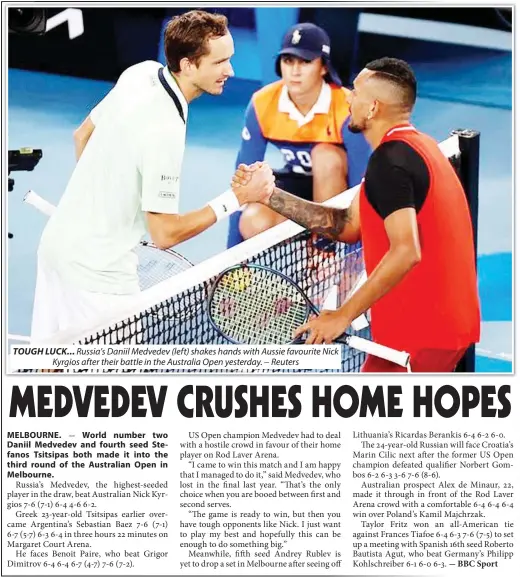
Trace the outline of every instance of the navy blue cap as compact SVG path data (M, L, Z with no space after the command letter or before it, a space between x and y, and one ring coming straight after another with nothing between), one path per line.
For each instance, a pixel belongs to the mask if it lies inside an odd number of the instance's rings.
M275 66L276 73L281 76L280 60L282 55L292 55L307 61L311 61L321 57L327 69L327 73L324 79L341 87L342 83L337 73L332 66L330 60L330 40L326 31L312 23L301 23L295 25L288 30L283 38L282 47L278 54Z

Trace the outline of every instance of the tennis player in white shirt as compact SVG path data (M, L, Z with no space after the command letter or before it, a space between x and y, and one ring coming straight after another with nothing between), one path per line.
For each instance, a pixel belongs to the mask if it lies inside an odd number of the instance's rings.
M38 251L38 266L31 335L32 342L44 341L58 331L85 328L114 309L132 304L139 289L136 255L133 251L147 231L158 248L168 248L195 236L247 203L258 201L268 193L263 175L257 176L261 185L246 194L239 188L227 191L200 209L182 215L178 213L181 168L184 154L188 103L203 93L218 95L223 92L225 81L234 74L230 61L235 50L225 16L199 11L191 11L171 19L165 31L166 68L157 62L148 61L132 66L123 73L114 88L92 111L74 134L77 164L64 193L42 236ZM260 170L272 174L270 168L263 164Z

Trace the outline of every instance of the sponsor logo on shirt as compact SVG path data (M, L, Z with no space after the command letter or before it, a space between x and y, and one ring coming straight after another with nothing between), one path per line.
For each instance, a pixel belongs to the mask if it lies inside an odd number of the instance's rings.
M242 138L247 141L251 139L251 137L250 133L247 128L248 127L244 127L242 131Z
M177 193L176 192L166 191L159 191L159 197L164 198L170 199L174 199L177 197Z
M178 181L179 180L179 176L165 175L161 175L161 182L165 182L174 183Z

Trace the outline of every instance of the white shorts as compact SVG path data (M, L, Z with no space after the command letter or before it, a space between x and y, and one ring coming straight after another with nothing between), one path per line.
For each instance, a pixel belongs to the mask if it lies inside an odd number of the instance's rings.
M93 329L104 319L110 319L113 311L134 305L136 301L136 294L130 294L120 295L116 294L96 293L80 289L64 280L42 257L38 256L37 274L34 301L31 331L31 343L44 343L53 337L53 341L57 344L69 344L73 339L89 333L89 329ZM55 341L55 334L67 331L67 342L59 342ZM135 334L133 339L129 339L127 344L131 344L130 340L136 343Z

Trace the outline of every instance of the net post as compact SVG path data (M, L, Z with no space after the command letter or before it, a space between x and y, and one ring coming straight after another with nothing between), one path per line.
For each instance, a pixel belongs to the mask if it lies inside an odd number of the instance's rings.
M456 129L451 132L451 135L455 135L459 137L460 159L459 176L465 192L469 207L473 230L474 238L475 260L476 267L477 250L478 216L479 194L479 167L480 145L480 132L468 129ZM455 370L457 372L475 372L475 345L471 345L459 362Z

